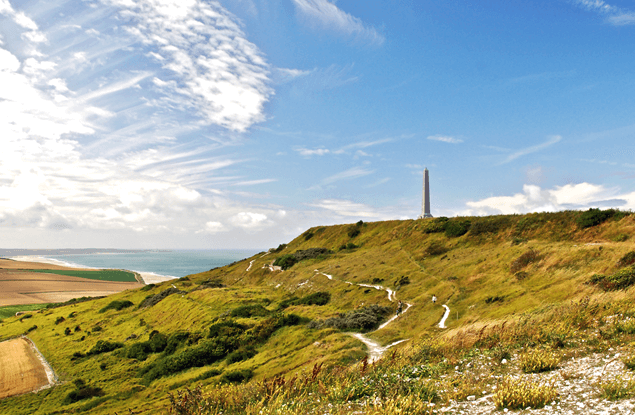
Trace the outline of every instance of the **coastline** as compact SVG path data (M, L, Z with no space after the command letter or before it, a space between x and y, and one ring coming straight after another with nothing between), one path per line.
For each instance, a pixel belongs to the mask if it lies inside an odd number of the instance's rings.
M14 261L31 262L43 263L71 268L86 269L100 269L102 268L90 267L75 263L36 255L30 256L11 256L6 258ZM139 276L140 282L146 285L159 283L176 279L178 279L178 277L163 275L151 272L132 270L126 270L134 273Z

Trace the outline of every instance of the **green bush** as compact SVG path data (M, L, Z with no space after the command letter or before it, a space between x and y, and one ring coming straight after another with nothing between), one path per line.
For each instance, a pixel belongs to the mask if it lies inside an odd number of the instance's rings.
M65 318L61 316L60 316L56 318L55 323L57 325L64 322L65 320Z
M283 244L285 243L281 244L276 248L271 252L278 253L286 248L287 244Z
M247 360L253 357L257 354L256 350L251 347L241 348L229 354L226 359L228 364L231 364L246 360Z
M448 223L449 219L446 217L438 217L440 218L435 218L431 220L427 221L426 226L422 231L427 234L438 233L444 232Z
M621 258L618 262L618 267L623 267L635 264L635 251L630 251Z
M273 264L275 266L279 266L284 270L286 270L293 266L294 264L298 262L294 255L292 254L287 254L283 256L276 259Z
M356 226L355 228L353 228L348 231L348 235L350 238L354 238L358 236L361 232Z
M471 236L475 236L488 233L496 233L510 226L510 217L501 215L497 216L478 218L471 223L469 231Z
M253 371L249 369L245 369L241 370L233 371L224 373L219 380L223 383L241 383L247 381L253 377Z
M300 298L294 296L281 302L278 308L281 309L287 308L291 305L316 305L320 306L325 305L329 302L331 298L331 294L327 292L316 292Z
M233 317L238 317L247 318L257 316L266 316L270 314L270 311L265 308L260 304L253 304L251 305L244 305L232 310L229 314Z
M445 253L449 251L449 247L448 249L442 242L438 241L432 241L428 246L425 251L427 255L432 256L437 256Z
M595 274L589 279L589 283L596 285L606 291L618 290L627 288L635 284L635 266L630 266L630 267L620 270L610 276L606 276L601 274Z
M308 231L303 234L303 236L305 241L307 241L313 237L314 235L314 233L310 231Z
M313 321L306 327L315 328L332 327L341 330L363 330L365 331L375 329L386 317L394 311L390 308L377 305L370 305L357 310L350 311L345 313L340 313L337 317L333 317L323 321Z
M589 210L581 213L577 220L578 226L582 229L598 225L604 222L614 216L618 211L614 209L602 210L598 208L590 208Z
M99 396L104 396L105 394L101 388L96 387L92 387L85 384L83 380L78 379L73 383L75 383L76 389L68 394L63 401L63 404L67 405L73 403L86 399Z
M512 273L516 273L531 263L539 260L540 258L538 252L532 249L530 249L524 253L511 263L511 267L510 268Z
M459 237L465 234L469 231L471 224L470 220L460 220L456 219L454 220L448 221L445 227L445 235L448 237Z
M99 311L101 313L105 312L112 309L119 311L123 309L128 308L134 305L131 301L125 300L121 301L119 300L115 300L110 303Z
M243 332L248 328L245 325L237 323L233 320L226 320L219 322L215 323L210 326L209 331L208 337L211 338L223 336L236 336Z
M212 369L205 372L193 379L194 382L203 380L220 375L222 371L218 369Z
M163 352L166 356L172 354L189 339L190 335L188 332L176 332L171 334L168 338L167 344Z
M105 353L124 347L123 343L105 341L100 339L93 348L89 350L87 354L88 356L101 354Z
M624 233L620 233L620 234L614 236L612 239L615 242L623 242L629 239L629 235L628 235Z

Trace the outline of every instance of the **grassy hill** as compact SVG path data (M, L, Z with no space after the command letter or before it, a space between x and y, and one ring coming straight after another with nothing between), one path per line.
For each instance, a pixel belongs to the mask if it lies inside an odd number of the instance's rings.
M532 350L561 360L574 355L630 347L635 328L628 318L635 315L631 286L635 281L635 216L625 212L592 210L505 216L375 222L311 228L287 244L233 264L170 282L127 291L106 298L69 304L3 320L0 324L0 341L27 333L60 377L60 384L46 391L0 400L0 413L31 414L82 413L149 413L196 413L189 404L208 408L205 413L308 413L315 411L374 413L433 413L432 406L468 398L483 383L453 376L454 368L485 357L500 361ZM383 345L408 339L387 353L387 358L374 365L364 364L365 346L346 332L369 330L395 311L385 292L355 284L382 285L395 291L397 298L413 305L408 312L385 328L367 335ZM436 326L444 312L443 303L451 309L444 331ZM501 375L505 369L497 364L492 370Z

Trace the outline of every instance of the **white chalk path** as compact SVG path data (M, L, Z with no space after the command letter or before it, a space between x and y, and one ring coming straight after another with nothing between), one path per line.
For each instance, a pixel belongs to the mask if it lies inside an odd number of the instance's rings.
M442 329L446 328L445 323L445 322L448 317L450 313L450 308L446 305L444 303L443 307L445 308L445 312L441 320L438 324L438 327Z
M251 271L249 270L251 269L253 264L255 261L256 260L251 260L249 263L249 265L245 272ZM268 252L259 257L260 258L264 257L264 256L268 255Z
M372 363L380 359L388 349L398 344L408 340L409 339L400 340L383 347L378 343L361 333L346 333L358 339L368 346L369 352L369 363ZM394 302L396 299L394 291L380 285L373 285L358 283L353 283L349 281L340 281L352 285L356 285L369 288L373 288L377 290L382 290L387 292L389 301ZM381 325L375 331L383 329L400 316L396 314ZM316 269L315 272L325 276L330 280L334 280L333 276L322 272ZM406 307L401 314L403 314L413 305L409 303L405 303Z

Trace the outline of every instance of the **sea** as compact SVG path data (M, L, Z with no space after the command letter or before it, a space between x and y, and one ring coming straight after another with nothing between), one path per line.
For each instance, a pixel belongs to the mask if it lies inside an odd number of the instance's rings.
M103 268L124 269L138 272L142 274L152 274L164 277L178 278L230 264L252 256L261 251L253 249L228 250L172 250L150 251L116 252L84 253L77 254L73 253L57 255L44 255L30 256L34 259L46 260L71 267L105 269ZM18 259L27 260L26 256L22 256Z

